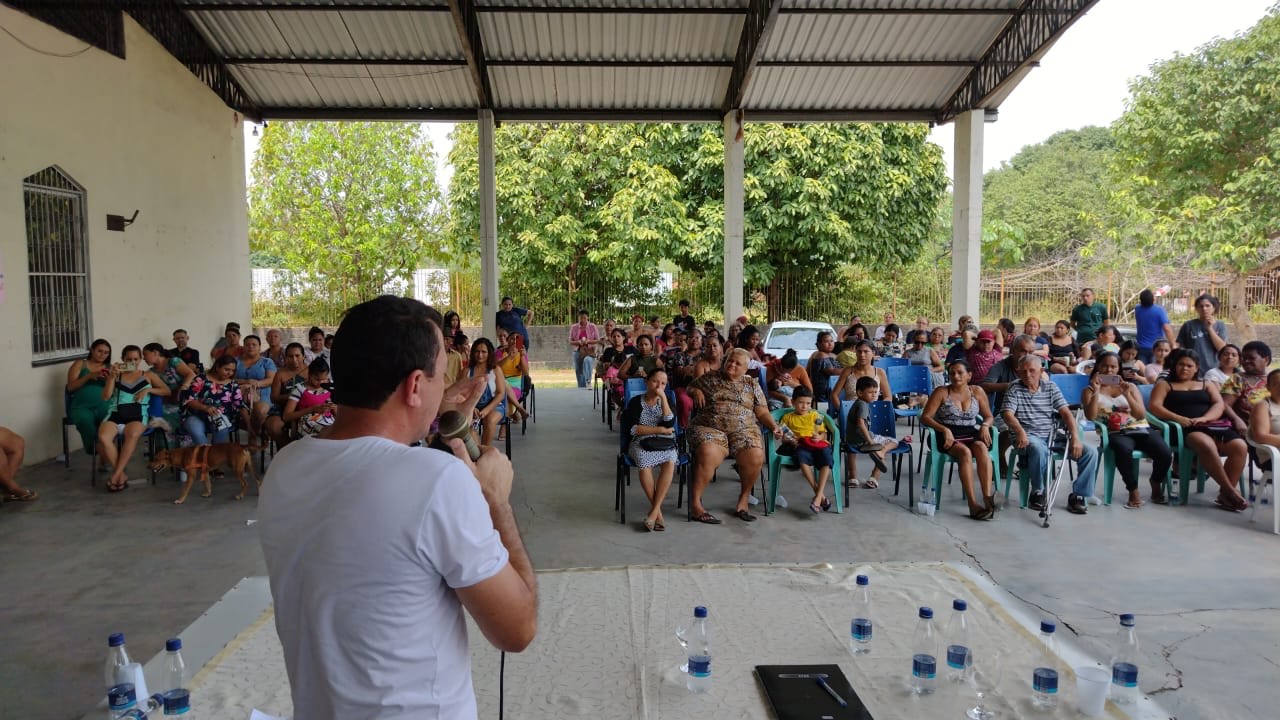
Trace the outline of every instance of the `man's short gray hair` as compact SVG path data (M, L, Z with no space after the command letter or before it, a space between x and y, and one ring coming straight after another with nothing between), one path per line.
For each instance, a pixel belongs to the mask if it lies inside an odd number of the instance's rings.
M1020 345L1024 343L1031 343L1031 350L1034 350L1035 342L1035 337L1026 333L1017 335L1014 341L1014 345Z
M1035 365L1039 366L1043 364L1041 358L1029 353L1018 360L1017 364L1019 368L1024 365L1029 365L1034 363Z

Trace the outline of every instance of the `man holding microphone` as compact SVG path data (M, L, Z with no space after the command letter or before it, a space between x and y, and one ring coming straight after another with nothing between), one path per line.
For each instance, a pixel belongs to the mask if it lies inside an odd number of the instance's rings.
M476 718L464 608L470 613L489 642L503 651L521 652L536 633L536 582L508 501L513 474L509 459L487 446L473 463L460 440L450 440L453 455L410 445L426 436L442 405L469 414L483 390L483 378L444 386L445 353L439 314L416 300L384 296L350 308L335 336L331 360L342 381L332 390L338 418L325 434L293 443L277 454L263 484L258 523L275 607L275 619L289 674L295 717L316 720L368 718Z

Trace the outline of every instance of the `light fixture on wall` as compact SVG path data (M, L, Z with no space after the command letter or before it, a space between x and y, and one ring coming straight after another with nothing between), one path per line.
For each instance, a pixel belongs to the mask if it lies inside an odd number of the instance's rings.
M127 226L133 224L139 214L139 210L135 210L132 216L126 219L124 216L107 214L107 230L114 231L123 232Z

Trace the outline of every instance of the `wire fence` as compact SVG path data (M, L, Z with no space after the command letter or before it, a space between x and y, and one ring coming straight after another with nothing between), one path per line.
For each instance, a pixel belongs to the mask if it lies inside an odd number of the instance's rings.
M1068 317L1083 288L1093 288L1098 300L1107 304L1116 323L1131 322L1140 291L1150 287L1175 323L1194 316L1193 299L1204 292L1217 296L1225 309L1230 301L1226 278L1216 273L1200 273L1181 268L1138 266L1123 270L1097 270L1062 263L1040 267L987 272L981 280L979 322L990 325L1002 318L1011 318L1019 327L1027 317L1036 317L1045 325ZM840 326L856 313L869 322L878 321L884 312L894 312L901 323L924 317L943 327L951 324L951 269L944 265L890 274L876 273L850 266L831 273L779 273L767 285L744 287L745 314L755 323L789 320L825 321ZM579 309L586 309L598 323L609 317L625 322L633 315L669 317L681 299L690 300L692 314L700 320L720 321L723 310L723 281L719 273L705 275L681 271L663 273L649 286L590 285L554 288L531 286L516 277L502 280L501 292L534 312L537 325L574 323ZM348 290L327 292L278 272L255 270L252 285L252 314L254 325L278 327L337 326L345 309L365 299ZM483 309L479 270L430 269L417 271L411 281L386 291L411 296L440 308L457 310L466 325L481 325ZM1248 302L1254 322L1280 322L1280 273L1250 277L1247 283Z

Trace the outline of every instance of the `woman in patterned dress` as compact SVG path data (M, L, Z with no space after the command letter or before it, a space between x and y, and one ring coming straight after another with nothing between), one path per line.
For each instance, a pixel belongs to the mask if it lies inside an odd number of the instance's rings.
M758 381L746 375L752 356L746 349L736 348L727 355L722 370L707 372L692 382L688 390L696 408L687 433L694 458L694 478L691 489L690 508L692 518L702 523L717 524L721 521L709 513L702 504L702 494L718 466L732 454L742 483L733 515L746 523L756 519L747 509L751 488L760 473L765 457L762 434L757 423L762 424L780 440L781 430L768 410L767 402Z
M628 453L638 470L641 485L651 506L643 524L648 531L664 531L665 527L661 507L673 478L677 460L677 451L674 445L674 428L675 418L665 393L668 380L665 370L658 369L646 376L646 393L632 398L625 410L622 426L631 436ZM664 449L645 449L646 439L662 439L671 443L671 447ZM656 485L653 474L654 468L659 468Z

